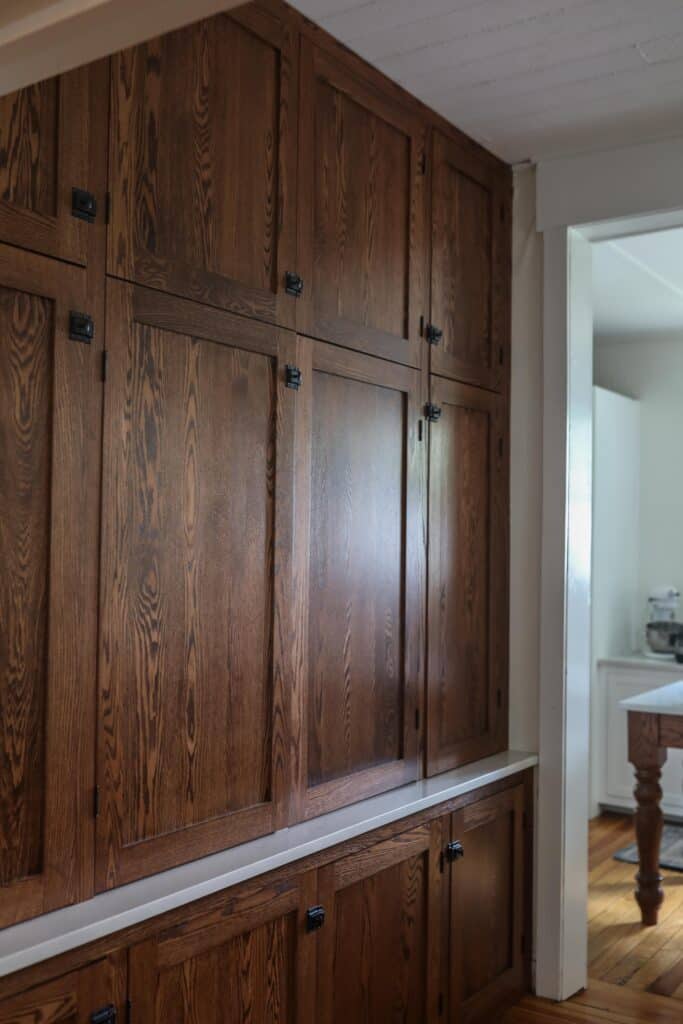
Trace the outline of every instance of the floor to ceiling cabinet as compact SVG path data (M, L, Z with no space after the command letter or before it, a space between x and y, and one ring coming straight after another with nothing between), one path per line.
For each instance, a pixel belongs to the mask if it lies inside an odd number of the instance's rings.
M126 950L121 950L111 956L97 960L58 978L29 989L0 1003L0 1024L82 1024L115 1024L126 1017Z

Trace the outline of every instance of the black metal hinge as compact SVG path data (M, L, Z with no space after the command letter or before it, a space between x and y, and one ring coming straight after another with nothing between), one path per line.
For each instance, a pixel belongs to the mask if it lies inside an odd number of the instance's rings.
M302 381L302 373L299 368L289 364L287 364L285 370L285 381L286 387L297 390L300 388Z
M431 403L427 403L425 407L425 417L430 422L435 422L440 419L442 412L440 407Z
M324 925L325 919L325 911L323 907L318 905L308 909L306 913L306 930L309 932L315 931L319 929Z
M447 861L451 863L464 857L464 849L462 843L459 841L454 841L447 844L445 850L445 856Z
M420 170L420 174L423 175L426 173L426 164L427 160L425 151L423 151L420 158L420 162L419 166Z
M89 315L70 310L69 317L69 339L87 344L91 343L95 334L94 321Z
M287 271L285 274L285 292L297 298L302 296L304 284L303 280L296 272Z
M108 352L105 348L102 352L102 357L101 376L102 382L106 382L107 378L108 364Z
M442 1016L444 1012L444 996L442 992L439 992L438 996L437 1009L438 1016Z
M94 788L93 799L93 813L95 818L99 817L100 809L100 788L97 784Z
M421 718L420 709L416 707L415 712L415 727L416 731L419 731L421 723Z
M72 188L72 207L71 211L73 216L92 224L95 220L97 212L97 202L95 196L91 193L85 190L77 188Z
M132 1001L129 997L126 1001L126 1020L127 1024L132 1024L133 1018L133 1006Z
M433 324L428 324L426 328L426 340L433 345L437 345L442 341L443 335L443 330Z
M117 1012L114 1005L111 1004L93 1013L90 1018L91 1024L115 1024L117 1017Z
M419 418L418 423L418 442L422 442L423 440L423 420Z

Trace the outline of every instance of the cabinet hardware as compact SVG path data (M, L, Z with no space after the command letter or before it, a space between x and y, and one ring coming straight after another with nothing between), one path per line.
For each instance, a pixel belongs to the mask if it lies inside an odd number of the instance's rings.
M99 817L100 809L100 788L97 784L94 788L93 799L93 813L95 818Z
M285 370L285 381L286 387L297 390L300 388L302 381L302 372L299 368L289 364L287 364Z
M448 862L451 863L464 857L464 849L462 843L459 841L455 841L447 843L445 850L445 855Z
M442 412L441 408L431 403L427 403L425 407L425 417L430 422L435 422L439 420Z
M94 321L89 315L73 311L69 312L69 339L87 344L91 343L94 337Z
M427 160L425 151L423 151L421 155L420 162L420 174L423 175L426 173L426 166Z
M418 441L422 443L423 437L423 420L419 418L418 423Z
M93 1013L90 1018L91 1024L115 1024L117 1017L117 1012L114 1005L111 1004Z
M102 357L101 376L102 382L106 382L107 377L108 363L108 352L105 348L102 352Z
M297 298L302 296L304 284L303 280L296 272L287 271L285 274L285 292Z
M437 345L442 341L443 335L443 330L433 324L428 324L426 330L426 340L433 345Z
M442 1016L444 1012L444 997L441 991L438 996L438 1000L437 1009L438 1016Z
M72 216L90 223L94 223L97 213L97 202L95 196L88 191L77 188L72 188Z
M325 920L325 910L322 906L318 905L308 909L306 913L306 930L309 932L313 932L323 927Z

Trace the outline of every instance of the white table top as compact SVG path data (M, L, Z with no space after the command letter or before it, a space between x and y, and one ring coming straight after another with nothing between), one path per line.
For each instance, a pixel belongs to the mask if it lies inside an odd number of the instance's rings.
M683 679L663 686L633 697L621 700L619 705L623 710L668 715L683 715Z

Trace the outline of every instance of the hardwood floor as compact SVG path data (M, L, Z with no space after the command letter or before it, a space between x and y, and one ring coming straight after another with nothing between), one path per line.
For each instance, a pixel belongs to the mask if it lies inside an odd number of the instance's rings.
M505 1015L504 1024L548 1024L559 1021L571 1024L594 1021L615 1024L651 1023L680 1024L683 1020L683 873L664 872L665 900L657 928L644 928L640 923L639 911L633 896L635 866L614 861L613 854L633 838L633 826L629 816L604 815L590 824L589 849L589 933L588 937L589 987L587 991L561 1005L529 997Z

